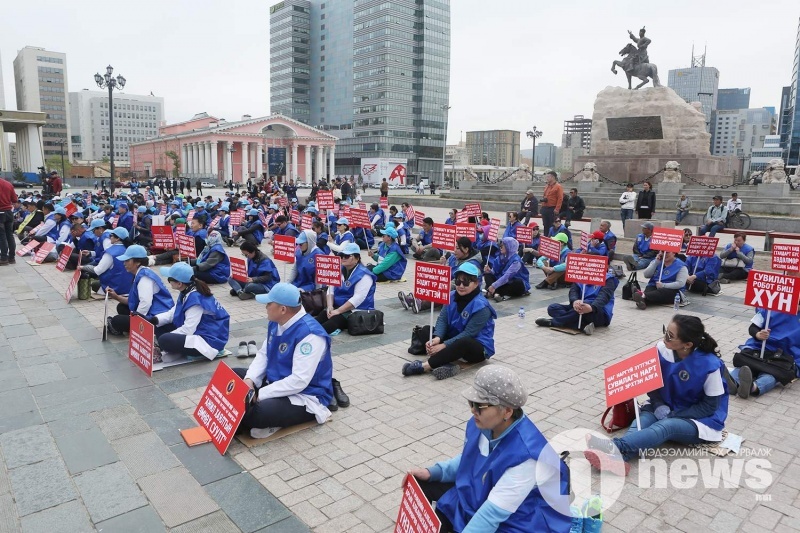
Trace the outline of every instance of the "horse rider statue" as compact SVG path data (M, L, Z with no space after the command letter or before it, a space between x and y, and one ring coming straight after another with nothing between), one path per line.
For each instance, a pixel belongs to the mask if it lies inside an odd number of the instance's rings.
M616 66L620 66L627 75L629 88L631 90L631 81L632 77L636 77L643 81L634 89L639 89L652 79L654 88L661 86L657 71L657 65L649 63L648 47L651 42L649 38L645 36L646 29L643 27L639 32L638 38L630 31L628 31L630 38L637 45L629 44L619 52L619 56L623 56L623 61L615 60L612 64L611 72L617 74Z

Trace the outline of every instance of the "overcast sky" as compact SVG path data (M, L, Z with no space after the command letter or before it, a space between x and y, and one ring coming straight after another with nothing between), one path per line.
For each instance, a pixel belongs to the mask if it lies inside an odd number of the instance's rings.
M522 131L524 149L530 144L524 133L534 125L545 133L539 141L559 144L564 120L578 114L591 117L595 95L608 85L627 85L622 72L615 77L610 71L611 62L628 41L627 31L647 27L650 60L658 66L663 84L667 84L667 70L689 66L693 44L697 55L708 45L706 65L720 69L720 88L751 87L751 107L778 106L782 87L790 83L800 9L798 0L714 0L698 1L548 0L451 0L451 72L448 144L457 142L462 130L511 129ZM18 50L27 45L67 53L69 90L96 89L92 76L109 64L128 79L128 93L164 96L167 122L182 121L201 111L231 121L245 114L260 116L269 114L269 6L277 1L231 0L223 3L204 0L140 0L136 2L28 0L3 2L0 47L7 108L15 107L13 61Z

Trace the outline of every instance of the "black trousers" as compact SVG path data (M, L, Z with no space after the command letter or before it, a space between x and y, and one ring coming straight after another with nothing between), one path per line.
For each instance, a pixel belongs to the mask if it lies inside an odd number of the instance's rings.
M111 318L113 328L121 332L128 332L130 329L130 310L127 304L118 303L116 309L118 314Z
M424 481L417 479L421 489L427 500L431 503L438 501L447 491L455 487L454 483ZM441 523L440 533L449 533L453 531L453 526L449 519L436 509L436 516L440 519Z
M484 346L474 338L462 338L454 342L439 352L429 357L427 362L433 369L457 361L461 359L469 363L478 363L485 360L484 350ZM430 338L430 326L424 326L420 332L420 336L425 339Z
M344 314L337 315L331 318L328 318L327 313L325 310L318 314L315 318L323 327L328 334L333 332L338 329L346 332L348 328L347 317L349 314L348 312L346 317Z
M644 291L646 297L645 301L649 304L670 304L674 303L675 295L679 292L677 289L659 288L652 286L647 286Z
M526 292L523 280L514 278L508 283L496 289L495 293L501 296L517 297L521 296ZM498 279L493 273L484 273L485 286L487 289Z
M306 407L292 405L288 397L261 400L254 404L247 407L245 414L236 433L248 432L251 428L289 427L315 420L315 415L306 411ZM242 379L246 376L247 368L233 368L234 372ZM256 397L259 390L257 386Z
M704 280L696 279L689 287L688 285L688 290L693 293L704 294L707 292L708 285Z
M16 243L13 232L14 221L13 212L11 211L0 212L0 258L5 259L11 258L14 259L15 253Z
M722 267L721 270L720 279L737 280L742 280L747 279L748 275L748 271L741 267Z
M155 327L155 334L158 345L162 351L172 354L178 354L186 356L198 356L205 357L202 353L195 349L185 347L186 335L180 334L172 333L177 327L173 324L168 324L164 326Z

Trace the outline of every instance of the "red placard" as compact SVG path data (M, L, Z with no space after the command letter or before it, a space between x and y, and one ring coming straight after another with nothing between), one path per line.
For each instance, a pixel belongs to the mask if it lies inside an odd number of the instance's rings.
M432 244L434 248L451 251L455 249L456 229L456 225L433 223L433 229Z
M480 203L467 203L462 211L466 213L468 217L476 217L476 219L480 219L482 215L481 207Z
M539 242L539 254L555 261L560 261L561 246L561 242L548 237L542 236Z
M418 299L446 305L450 303L451 269L449 266L419 261L415 263L415 271L414 294Z
M68 304L81 276L81 270L80 270L82 258L82 254L78 254L78 261L76 269L72 276L72 278L65 293L65 299Z
M193 209L191 209L188 213L186 217L187 225L189 221L190 221L194 218L195 210Z
M301 219L300 228L301 229L311 229L314 221L313 216L310 214L303 214Z
M582 250L586 250L588 249L589 241L589 234L583 231L581 231L580 238L580 249Z
M488 238L490 241L497 242L498 238L500 223L500 219L496 218L492 218L490 221L490 226L488 234Z
M318 209L334 209L335 205L334 200L333 191L318 191L316 197L317 205Z
M266 215L261 211L259 211L258 214L259 220L261 221L262 225L265 229L268 227Z
M719 238L702 236L691 236L685 252L687 256L708 257L711 257L715 255L719 240Z
M214 217L210 223L208 229L210 230L216 228L219 223L222 217L218 215L219 216Z
M167 214L167 208L166 204L162 204L160 211L160 215L164 216L165 215Z
M275 260L279 260L291 263L295 262L296 239L292 236L280 235L275 235L273 241L273 253Z
M44 242L37 250L34 256L34 262L41 265L47 256L55 247L55 243Z
M772 264L771 268L775 270L792 271L800 271L800 245L791 244L773 243L772 250Z
M195 240L193 236L190 236L185 234L177 234L175 238L179 255L183 258L197 258L196 253Z
M57 270L63 272L65 269L68 261L74 248L73 244L65 244L59 256L56 266Z
M202 427L206 429L214 445L221 454L225 454L245 413L245 403L247 395L250 390L247 384L224 362L220 362L198 404L193 416Z
M650 249L671 252L680 252L682 245L684 233L682 229L674 229L659 227L653 227L650 243Z
M248 277L247 267L244 259L235 257L230 257L231 272L231 276L233 279L242 283L246 283Z
M283 208L287 207L289 202L288 203L288 198L284 197L280 197L278 200L278 205Z
M367 204L364 202L359 202L359 208L364 210L368 210Z
M113 217L109 220L111 220L111 228L114 229L117 227L119 216L115 216L117 217Z
M129 341L128 358L148 376L152 378L153 368L154 325L137 314L130 317L130 332Z
M234 228L241 225L242 221L244 217L244 212L238 210L230 213L229 226Z
M385 209L389 208L388 207L388 198L386 197L380 197L379 204L380 208Z
M476 242L476 231L475 224L471 223L462 223L456 225L456 239L462 237L466 237L472 242Z
M348 219L350 223L349 227L354 228L364 228L368 229L371 228L369 217L367 210L360 209L356 208L350 208L349 211L349 217L345 215Z
M404 210L404 213L406 217L406 220L415 220L415 209L412 207L414 206L410 206Z
M572 253L567 255L566 264L565 281L568 283L580 283L592 285L605 285L608 268L608 256L603 256Z
M299 211L295 210L291 210L290 215L290 222L296 226L299 225L300 221L300 215Z
M415 211L414 216L414 221L415 225L422 226L424 221L425 215L423 212Z
M604 369L604 377L606 401L607 408L619 404L663 386L663 378L661 372L659 357L657 347L652 347Z
M316 260L315 271L315 281L318 285L338 287L342 285L341 261L341 257L329 255L319 254L310 260Z
M174 226L174 234L175 236L180 235L184 235L186 232L186 225L184 224L178 224Z
M467 210L462 210L456 213L456 221L455 219L456 224L461 223L467 223L469 219L469 214L465 211Z
M70 202L63 206L65 210L66 216L68 217L77 212L78 208L76 204L70 201Z
M151 226L151 228L153 239L153 247L165 250L170 250L175 249L175 241L171 226Z
M437 533L441 527L441 522L422 491L416 479L411 474L407 474L403 484L404 489L397 518L394 533Z
M518 226L516 232L516 240L520 243L524 244L528 244L532 243L533 237L533 231L531 227L523 226Z
M800 283L800 278L767 271L750 270L748 277L745 298L745 305L756 307L767 310L786 313L793 315L797 313L800 291L798 287Z

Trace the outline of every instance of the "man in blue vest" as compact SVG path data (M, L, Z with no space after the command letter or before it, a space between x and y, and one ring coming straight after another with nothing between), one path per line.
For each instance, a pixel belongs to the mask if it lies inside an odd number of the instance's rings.
M748 278L749 272L753 268L755 251L753 247L746 243L746 234L737 232L734 236L734 241L726 246L719 256L722 261L720 279L720 283L727 284L735 280L743 280Z
M644 271L644 276L650 279L644 291L634 291L633 299L638 309L643 310L647 308L647 304L673 304L676 295L679 295L681 304L688 303L683 294L688 277L688 271L685 264L677 258L675 252L659 252L649 265ZM662 266L662 254L665 254L664 259Z
M562 327L578 329L579 317L582 317L580 321L581 330L587 335L592 335L596 327L608 326L612 318L615 299L614 294L619 282L611 269L606 274L606 280L605 285L586 285L579 283L574 283L570 289L569 298L569 304L550 304L546 310L550 318L541 317L536 319L535 323L539 326L546 327Z
M633 246L633 252L632 256L626 256L624 261L629 271L634 271L643 269L647 267L658 253L658 251L649 249L654 225L650 222L646 222L641 225L642 233L638 234L635 242Z

